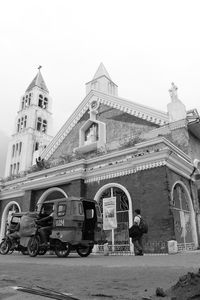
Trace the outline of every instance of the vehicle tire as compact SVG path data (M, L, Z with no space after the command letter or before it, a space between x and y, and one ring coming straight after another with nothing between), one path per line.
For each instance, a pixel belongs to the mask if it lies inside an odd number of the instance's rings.
M68 256L71 250L71 245L69 243L63 244L65 243L58 243L57 245L56 243L55 250L55 255L56 253L57 257L62 258L64 258Z
M31 237L28 243L27 247L28 253L30 257L34 257L38 255L39 251L39 241L37 237L36 236L32 236L34 237Z
M78 248L76 249L77 253L82 257L86 257L90 255L89 254L92 252L93 246L90 246L86 247Z
M6 255L9 251L11 247L12 244L11 243L8 239L4 239L0 244L0 254L2 255Z

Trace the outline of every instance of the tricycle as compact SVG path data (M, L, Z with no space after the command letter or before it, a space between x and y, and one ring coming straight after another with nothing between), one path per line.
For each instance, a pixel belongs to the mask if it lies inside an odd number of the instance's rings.
M41 226L37 225L37 221L34 222L36 223L34 234L31 235L27 244L27 249L30 256L34 257L41 253L49 250L54 252L59 257L67 257L71 251L75 251L82 257L87 257L92 251L94 244L103 243L102 217L98 203L94 200L89 200L84 198L72 197L67 198L55 199L46 201L45 201L39 209L39 215L47 210L49 211L49 206L52 205L53 217L53 223L50 234L48 238L48 243L44 245L42 241Z

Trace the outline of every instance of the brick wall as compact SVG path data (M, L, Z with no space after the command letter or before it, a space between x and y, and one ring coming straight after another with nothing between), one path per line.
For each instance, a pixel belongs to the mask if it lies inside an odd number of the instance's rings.
M146 252L167 252L167 241L174 238L173 219L169 206L169 189L167 179L167 174L166 167L161 167L142 171L128 176L124 176L116 178L109 180L87 184L86 191L86 197L93 198L99 189L104 185L108 183L118 183L125 187L130 194L132 201L133 209L140 208L144 217L147 221L149 226L149 231L147 235L144 235L144 246Z
M116 146L117 148L120 144L120 140L123 144L123 140L129 137L139 137L143 133L158 127L158 126L146 121L130 115L113 108L109 107L105 105L101 105L99 110L99 114L97 116L97 120L102 122L106 124L106 139L108 144L112 142L117 141ZM61 155L64 156L71 155L74 148L79 147L79 130L89 118L88 110L84 115L78 122L75 126L52 155L51 160L59 158Z

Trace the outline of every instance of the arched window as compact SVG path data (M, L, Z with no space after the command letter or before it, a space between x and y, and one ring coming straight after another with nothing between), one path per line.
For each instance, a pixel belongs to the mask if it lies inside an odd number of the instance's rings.
M43 95L39 94L41 95L39 95L38 106L42 108L43 106Z
M17 132L21 131L20 130L20 119L18 119L17 126Z
M33 94L29 93L28 105L32 104L31 103L31 99L32 95Z
M46 109L47 109L48 105L48 98L45 97L44 99L43 108Z
M20 163L18 161L17 166L16 174L17 173L18 174L19 173L19 169Z
M39 148L39 142L36 142L35 145L35 150L36 152Z
M110 230L105 230L106 238L115 250L119 250L119 249L127 251L129 248L129 235L128 231L129 227L129 203L128 198L125 192L121 189L113 186L104 190L100 197L99 202L99 203L102 215L103 213L103 201L106 201L108 197L109 198L114 198L116 203L116 212L117 224L117 228Z
M16 145L16 150L15 155L17 155L18 149L18 142Z
M20 142L19 145L19 156L21 154L22 146L22 142Z
M16 174L16 163L14 163L13 174Z
M24 96L22 99L22 110L24 108L25 98Z
M42 123L42 119L39 117L38 116L37 123L37 130L40 131L41 131Z
M25 115L24 120L24 126L22 127L26 128L27 122L27 115Z
M173 215L174 221L174 229L176 238L178 245L179 248L182 249L187 250L187 246L192 248L194 243L192 231L192 220L191 209L189 206L190 200L189 196L189 192L187 189L181 182L177 182L174 186L172 192L171 203L171 207Z
M15 151L15 145L13 145L12 148L12 157L14 157Z
M45 133L46 133L47 127L47 121L45 120L43 120L42 128L42 132Z
M10 177L12 175L12 171L13 165L11 163L10 168Z
M23 116L21 119L21 123L20 130L24 129L23 128L24 120Z

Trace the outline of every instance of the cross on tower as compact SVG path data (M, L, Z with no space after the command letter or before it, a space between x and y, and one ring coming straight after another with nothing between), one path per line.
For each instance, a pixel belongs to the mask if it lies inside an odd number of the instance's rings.
M39 65L38 69L39 71L42 67L43 66Z

